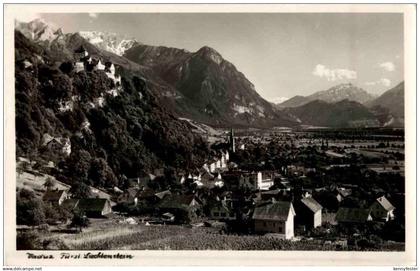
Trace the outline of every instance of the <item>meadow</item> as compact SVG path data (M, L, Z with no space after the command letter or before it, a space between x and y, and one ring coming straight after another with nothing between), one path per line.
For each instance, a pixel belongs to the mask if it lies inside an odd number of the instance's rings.
M217 229L205 227L197 227L174 225L153 225L147 226L143 224L135 225L119 224L111 220L98 220L92 222L91 226L80 233L61 233L53 232L46 234L40 238L49 239L58 239L63 243L71 250L343 250L334 245L320 240L307 240L297 241L283 240L273 234L264 236L252 235L236 235L220 234ZM387 244L380 249L383 250L404 250L403 244ZM354 247L347 248L354 250Z

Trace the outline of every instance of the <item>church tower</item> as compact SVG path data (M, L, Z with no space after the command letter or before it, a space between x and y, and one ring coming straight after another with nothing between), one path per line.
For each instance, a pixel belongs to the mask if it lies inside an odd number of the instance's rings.
M235 141L233 129L232 127L231 130L229 138L230 149L232 153L235 153Z

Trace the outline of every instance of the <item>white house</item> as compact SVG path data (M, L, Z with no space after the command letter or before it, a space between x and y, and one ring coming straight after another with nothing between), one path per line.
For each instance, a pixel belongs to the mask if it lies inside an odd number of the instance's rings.
M112 65L109 67L109 72L114 75L115 73L115 68L114 64L110 64Z
M215 172L216 168L216 162L212 162L210 165L210 172L213 173Z
M75 63L75 67L76 73L77 73L84 70L84 63L80 61L79 61Z
M98 70L105 70L105 66L101 61L100 59L99 61L96 67L97 67Z
M395 208L388 200L385 196L384 196L377 198L375 202L371 205L370 209L372 218L385 221L393 220L394 218L394 212Z
M257 175L257 189L262 190L269 190L270 187L273 186L274 182L270 175L268 174L263 174L262 172L258 172Z
M262 233L266 232L277 233L281 235L286 239L290 239L294 237L294 218L296 214L291 202L281 201L275 201L277 202L265 203L256 207L253 214L252 218L254 222L254 228L256 232L260 232Z

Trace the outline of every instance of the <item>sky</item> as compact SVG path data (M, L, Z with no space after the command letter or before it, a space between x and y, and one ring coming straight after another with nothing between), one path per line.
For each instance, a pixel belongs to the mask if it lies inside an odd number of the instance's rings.
M296 95L309 95L320 90L324 90L341 83L352 83L374 94L378 95L403 81L403 14L394 13L238 13L92 13L36 14L49 22L62 28L64 32L71 32L95 30L99 31L114 32L126 37L133 37L143 44L181 48L193 52L206 45L215 49L228 61L235 65L255 86L258 93L265 99L278 102Z

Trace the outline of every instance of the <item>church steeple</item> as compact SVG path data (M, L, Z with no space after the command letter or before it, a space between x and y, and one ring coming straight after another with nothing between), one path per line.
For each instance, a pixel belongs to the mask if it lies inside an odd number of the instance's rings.
M233 154L235 151L235 141L233 129L232 127L231 130L229 138L230 149Z

